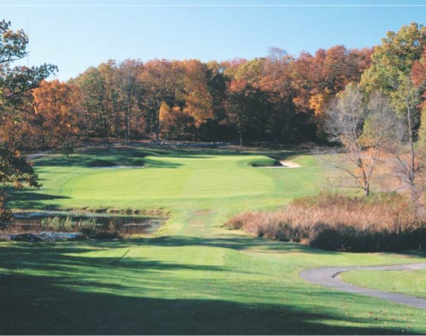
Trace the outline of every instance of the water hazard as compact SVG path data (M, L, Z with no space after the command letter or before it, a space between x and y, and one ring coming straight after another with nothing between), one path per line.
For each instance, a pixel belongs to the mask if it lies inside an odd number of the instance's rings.
M54 240L59 240L67 239L108 237L112 238L120 236L126 236L142 234L151 234L158 230L160 226L164 224L164 218L132 215L126 215L97 213L49 211L50 212L23 212L15 213L12 224L3 234L7 234L12 239L19 235L25 238L29 234L34 235L34 239L39 238L43 240L50 237Z

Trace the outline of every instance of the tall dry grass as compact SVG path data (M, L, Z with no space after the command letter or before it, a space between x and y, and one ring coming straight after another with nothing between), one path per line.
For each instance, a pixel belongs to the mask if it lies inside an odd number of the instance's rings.
M225 225L231 229L240 229L257 236L275 240L297 242L326 250L360 252L395 251L423 248L426 244L426 221L424 216L416 217L411 208L409 201L405 196L394 193L381 194L366 198L349 197L337 194L322 193L317 196L297 200L285 208L270 212L266 211L246 212L235 215Z
M95 232L96 228L96 219L92 218L85 219L75 220L71 217L68 216L64 218L56 217L50 217L42 218L40 224L41 229L44 230L58 231L67 232L85 231L86 232Z

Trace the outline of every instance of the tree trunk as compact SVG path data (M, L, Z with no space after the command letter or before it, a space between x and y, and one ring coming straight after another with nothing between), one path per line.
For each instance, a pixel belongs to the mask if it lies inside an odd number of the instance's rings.
M107 145L109 142L109 128L108 123L105 117L104 119L104 123L105 137L105 141Z
M367 182L364 188L365 196L368 197L370 196L370 186L369 182Z
M43 130L42 131L42 145L43 149L46 148L46 144L45 137Z
M125 128L126 126L125 135L125 139L126 145L130 140L130 108L128 108L127 111L126 115Z
M159 137L160 129L160 124L159 115L159 111L157 111L156 114L156 140L157 142L161 139Z
M408 133L410 152L410 157L409 176L408 176L411 189L411 195L413 204L418 201L417 200L416 190L415 183L415 157L414 144L413 133L411 115L411 111L410 107L407 106L407 111Z

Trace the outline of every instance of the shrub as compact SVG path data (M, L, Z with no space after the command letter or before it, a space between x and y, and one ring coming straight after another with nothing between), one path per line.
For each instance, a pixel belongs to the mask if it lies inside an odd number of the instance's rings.
M424 248L426 244L426 223L425 216L415 217L411 208L409 201L405 196L394 193L379 194L368 198L350 197L338 194L322 193L317 196L296 200L287 207L271 212L264 211L246 212L236 215L227 221L226 226L231 229L241 229L252 234L274 240L299 242L310 246L327 250L355 252L385 252Z

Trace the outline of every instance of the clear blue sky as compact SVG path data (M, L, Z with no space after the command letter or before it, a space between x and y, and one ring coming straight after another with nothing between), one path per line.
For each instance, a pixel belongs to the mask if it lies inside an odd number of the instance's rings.
M334 0L301 1L279 0L139 0L121 0L101 1L97 0L75 1L0 0L0 17L11 21L14 29L22 28L27 31L29 25L30 49L29 64L53 63L59 66L58 78L64 80L77 75L89 67L110 59L122 60L128 58L146 60L154 58L181 59L197 58L203 61L232 59L237 57L250 58L265 56L268 52L269 47L277 47L295 55L304 50L314 52L319 48L327 48L340 43L352 48L369 47L379 43L388 30L396 31L403 25L415 22L426 24L426 7L197 7L106 7L54 7L49 4L62 5L209 5L287 5L291 4L302 5L316 4L337 5L363 4L392 5L426 5L426 0L389 0L385 1L365 0L340 1ZM41 7L19 7L10 5L24 5L30 3Z

